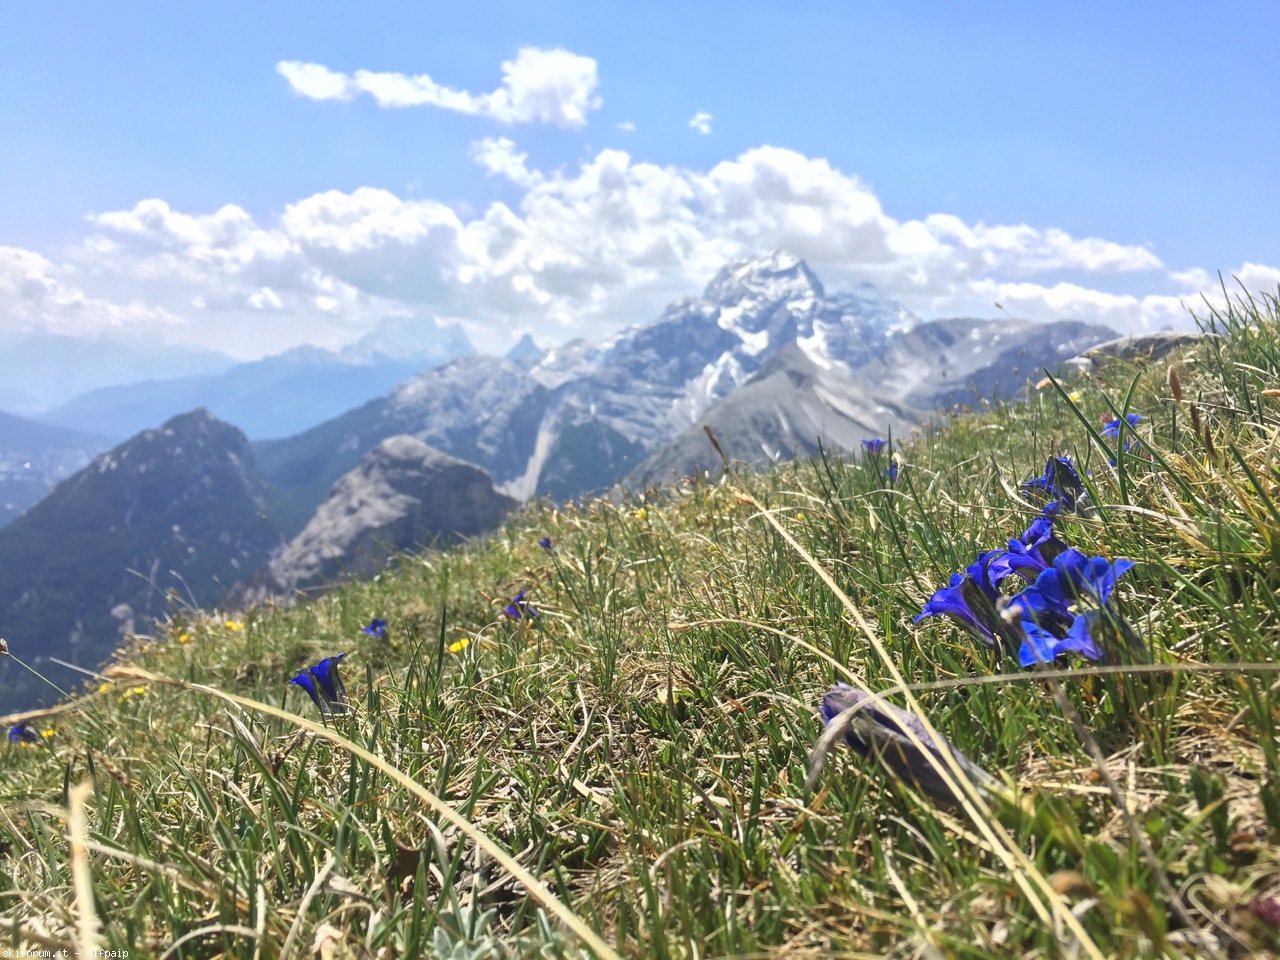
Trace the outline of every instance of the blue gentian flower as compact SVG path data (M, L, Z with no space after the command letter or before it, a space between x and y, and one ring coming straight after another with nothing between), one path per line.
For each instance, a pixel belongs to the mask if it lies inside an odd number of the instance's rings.
M879 455L887 442L883 439L879 438L873 438L871 439L865 439L861 441L862 448L868 454L874 457Z
M896 485L899 472L899 465L894 461L884 472L888 478L891 486Z
M991 578L991 564L1000 555L1000 551L989 551L980 555L975 563L966 568L965 572L952 575L948 586L935 592L914 621L918 623L929 616L942 615L948 616L987 646L996 646L998 641L1011 651L1021 642L1020 638L1001 617L998 608L999 592Z
M288 682L303 687L311 697L325 718L349 712L351 708L345 687L338 673L338 664L347 655L344 653L323 659L317 664L304 670Z
M538 545L544 550L549 551L552 549L552 539L548 536L544 536L538 541Z
M39 744L43 742L43 739L39 732L25 722L21 722L10 727L7 737L9 742L20 743Z
M540 619L539 615L535 608L524 598L528 590L521 590L515 597L510 604L505 607L503 612L509 617L516 620L529 619Z
M1052 515L1043 515L1036 519L1020 538L1010 540L1006 551L992 561L989 567L990 578L994 584L999 585L1009 576L1016 573L1029 581L1034 581L1041 572L1049 568L1056 557L1067 547L1052 535Z
M387 636L387 621L384 619L374 618L367 626L362 629L362 633L377 637L385 640Z
M1118 419L1114 419L1105 424L1101 432L1101 436L1112 437L1119 437L1122 422L1127 422L1130 429L1134 428L1143 418L1138 414L1127 414L1124 421Z
M1074 548L1068 548L1054 558L1052 566L1040 573L1035 582L1009 601L1005 613L1017 617L1026 639L1018 653L1023 667L1051 661L1061 653L1075 653L1092 660L1101 659L1106 648L1118 654L1120 650L1117 637L1134 650L1141 644L1133 630L1111 611L1108 604L1118 579L1134 567L1134 562L1122 558L1111 562L1104 557L1088 557Z
M936 741L919 718L895 706L839 683L822 698L821 712L824 722L829 725L846 710L857 708L848 719L843 735L844 741L859 755L865 758L873 755L893 774L936 801L950 805L958 800L939 773L929 755L951 773L945 756L949 753L961 771L979 791L985 793L996 783L993 779L940 736ZM909 730L917 738L919 747L905 733Z
M1043 476L1024 481L1021 486L1024 492L1038 490L1057 502L1059 508L1067 512L1078 513L1087 503L1087 492L1069 457L1049 457Z
M1025 640L1019 651L1019 660L1022 667L1029 668L1039 663L1052 664L1059 655L1075 653L1089 660L1099 660L1103 654L1093 642L1088 629L1088 618L1100 616L1098 611L1091 611L1076 618L1064 636L1060 638L1029 619L1022 622Z

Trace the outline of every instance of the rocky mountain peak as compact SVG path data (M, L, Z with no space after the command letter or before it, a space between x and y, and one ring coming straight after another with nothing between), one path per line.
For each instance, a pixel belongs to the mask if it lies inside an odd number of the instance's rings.
M746 300L774 302L807 299L822 299L825 295L823 286L804 261L790 254L776 250L764 256L746 258L731 262L719 271L707 286L704 295L706 299L724 307L734 306Z
M538 364L543 358L543 353L537 346L530 334L525 333L506 355L505 359L525 368L529 368Z

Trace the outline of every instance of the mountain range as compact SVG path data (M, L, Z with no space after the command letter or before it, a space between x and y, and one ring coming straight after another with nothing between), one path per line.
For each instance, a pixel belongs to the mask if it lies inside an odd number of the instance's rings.
M252 362L238 363L213 373L142 380L92 389L35 416L44 423L86 430L120 440L163 421L175 414L202 406L221 419L235 424L251 438L283 437L295 434L385 393L417 372L475 351L459 328L403 320L385 323L361 340L337 352L305 346Z
M536 495L561 499L608 489L624 477L652 479L694 463L663 449L672 442L705 460L700 423L719 423L729 456L751 462L812 450L809 426L832 425L825 440L838 449L856 449L858 439L917 424L935 410L999 391L1013 394L1038 367L1055 365L1116 334L1106 327L1074 321L1034 324L1025 321L960 319L923 322L866 283L851 292L829 295L804 262L782 253L730 263L712 279L702 295L676 301L652 324L630 328L601 343L575 341L524 361L468 356L414 376L383 397L291 437L254 444L259 466L280 495L276 523L287 532L297 532L337 479L353 468L368 449L389 436L406 434L485 469L504 492L522 501ZM773 360L786 351L781 363L808 380L804 419L791 423L789 410L800 401L786 376L738 396L743 385L779 374ZM693 427L692 443L681 436Z
M728 458L754 464L816 452L819 440L827 449L856 452L862 438L904 434L937 410L993 393L1014 394L1039 367L1053 367L1116 334L1105 327L1073 321L1042 323L961 319L922 322L870 285L830 295L802 260L778 253L728 264L699 295L675 302L652 324L629 328L602 342L577 341L543 352L526 338L504 359L467 353L437 364L399 348L419 370L383 394L284 438L254 440L205 409L171 418L91 461L0 532L0 621L13 649L88 665L105 658L121 637L177 602L215 605L237 581L271 593L313 587L347 569L363 569L373 556L491 529L518 501L540 496L562 499L604 491L621 482L636 488L719 466L702 426L710 426ZM306 352L221 376L231 404L246 402L234 393L260 388L250 405L288 407L306 390L278 372L294 361L313 371L329 361ZM11 669L0 681L0 696L16 696ZM376 365L384 354L371 344L362 360Z

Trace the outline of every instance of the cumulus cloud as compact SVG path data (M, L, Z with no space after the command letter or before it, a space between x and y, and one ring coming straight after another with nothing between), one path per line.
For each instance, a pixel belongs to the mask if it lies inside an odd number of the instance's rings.
M443 85L427 74L409 75L401 73L358 70L353 74L339 73L317 63L282 61L275 66L296 94L315 100L350 100L361 93L371 95L382 108L401 108L427 105L466 114L484 116L509 124L539 122L574 129L585 126L588 113L600 107L596 60L566 50L526 47L519 50L515 58L502 64L503 80L495 91L477 94Z
M69 281L70 271L35 252L10 246L0 246L0 315L5 330L22 330L37 329L65 335L97 334L108 331L135 331L140 327L173 324L179 319L165 310L151 306L139 299L123 304L90 295Z
M714 118L709 112L699 111L688 121L688 126L703 135L708 135L712 133L712 129L711 124Z
M91 219L98 231L83 244L80 257L96 269L185 285L182 302L272 316L271 322L310 317L318 329L345 323L348 329L388 312L407 311L462 324L477 343L501 346L516 326L534 330L547 339L604 336L623 323L651 320L673 299L697 291L728 260L781 248L806 259L831 287L869 279L920 315L992 315L995 301L1017 316L1097 320L1128 331L1190 324L1188 312L1218 280L1201 269L1169 270L1149 248L1104 238L1075 236L1054 227L966 222L946 213L905 220L890 216L868 184L824 160L770 145L754 148L705 170L641 162L621 150L602 150L573 169L535 171L510 139L492 138L472 143L469 154L478 165L517 191L515 198L467 215L430 198L404 198L386 190L328 191L300 199L264 223L231 204L209 214L180 213L156 198ZM1275 289L1280 269L1248 262L1237 273L1255 289ZM1105 292L1120 282L1129 293Z
M527 169L527 154L517 152L514 142L506 138L487 138L471 144L469 154L471 159L486 169L490 175L502 177L520 186L531 187L542 181L541 173Z

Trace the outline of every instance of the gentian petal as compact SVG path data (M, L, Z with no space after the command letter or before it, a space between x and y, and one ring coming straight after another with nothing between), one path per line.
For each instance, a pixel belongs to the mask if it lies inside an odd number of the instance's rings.
M338 664L347 655L343 653L322 660L308 671L315 678L319 686L328 696L334 713L346 713L349 709L349 703L345 687L338 672Z
M328 697L319 690L314 679L308 671L304 670L287 682L297 685L306 691L319 709L324 717L329 717L332 713Z

